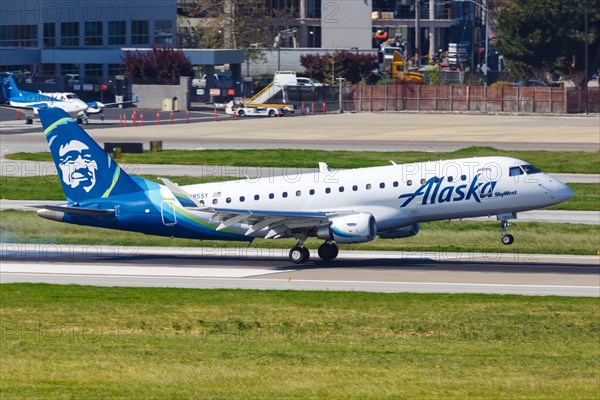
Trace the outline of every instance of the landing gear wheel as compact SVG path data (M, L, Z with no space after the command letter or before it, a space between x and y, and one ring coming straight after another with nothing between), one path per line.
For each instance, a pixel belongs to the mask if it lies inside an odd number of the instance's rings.
M506 235L503 235L501 240L504 245L510 245L514 242L514 238L513 235L509 234L504 234Z
M33 124L33 119L31 118L27 118L25 123L28 125Z
M297 247L292 248L289 253L289 258L292 262L297 264L301 264L307 261L310 257L310 253L308 249L303 247L295 246Z
M82 118L78 117L76 120L77 124L82 124L83 122Z
M318 254L320 258L324 261L329 261L333 260L338 256L339 250L337 246L333 243L325 243L318 247Z

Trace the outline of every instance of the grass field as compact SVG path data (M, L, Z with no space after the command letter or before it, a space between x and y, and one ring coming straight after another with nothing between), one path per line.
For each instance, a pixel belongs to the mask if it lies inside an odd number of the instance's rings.
M369 250L391 250L417 252L425 251L460 252L480 252L493 253L504 252L524 254L561 254L594 255L600 250L600 226L593 225L531 223L515 223L509 230L517 239L511 247L500 244L501 231L497 222L476 222L440 221L422 224L420 233L415 237L399 239L377 239L371 242L353 245L339 245L340 249ZM5 242L138 246L216 247L247 247L246 243L237 242L203 241L152 236L136 233L58 223L40 218L34 212L14 211L1 211L0 241ZM292 248L297 241L290 239L267 240L258 239L253 242L252 247L279 248ZM316 249L322 241L311 238L305 243L309 249Z
M600 300L595 298L526 297L519 296L319 292L110 288L29 284L3 284L0 291L1 329L0 397L4 399L117 399L253 399L257 398L418 399L427 398L596 399L600 388Z
M18 177L0 176L0 198L5 199L34 200L65 200L59 179L55 176ZM549 209L562 210L575 210L596 211L600 210L600 184L571 183L567 185L574 190L574 197L567 202L552 207ZM179 184L184 185L197 183L216 182L234 178L217 176L198 177L188 176L165 176L170 180ZM144 175L143 177L151 180L158 181L155 176L150 176Z
M165 150L161 152L146 152L142 154L124 154L121 163L142 164L168 164L257 166L257 159L262 167L316 167L318 162L325 161L333 168L355 168L373 166L389 165L389 159L399 164L425 161L484 156L509 156L524 160L547 172L554 172L600 174L600 152L568 151L513 151L501 150L490 147L470 147L452 152L364 152L284 149L262 150ZM16 153L5 155L6 158L17 160L52 161L49 151L40 153Z

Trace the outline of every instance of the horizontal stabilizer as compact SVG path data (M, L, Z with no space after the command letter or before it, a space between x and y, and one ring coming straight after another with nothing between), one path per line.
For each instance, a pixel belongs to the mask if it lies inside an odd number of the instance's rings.
M179 186L175 183L166 178L160 178L166 186L180 203L184 207L190 209L194 209L200 211L213 211L213 209L205 206Z
M74 207L66 206L44 205L40 205L38 206L33 206L33 207L52 211L61 212L72 214L92 216L103 216L116 214L114 209L98 209L90 208Z

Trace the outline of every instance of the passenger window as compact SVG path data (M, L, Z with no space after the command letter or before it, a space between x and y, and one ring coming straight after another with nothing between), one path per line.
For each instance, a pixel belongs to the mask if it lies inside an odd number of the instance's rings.
M439 183L440 179L441 178L435 177L434 180L435 183Z
M426 181L423 177L420 182L421 184L425 184Z
M287 198L288 197L288 193L287 192L283 192L282 195L283 198Z
M393 182L393 187L398 187L398 182L396 181Z
M412 186L412 180L408 180L407 182L407 186Z
M467 179L466 175L461 175L461 179L462 181L466 181Z
M523 170L520 167L516 166L514 167L510 167L509 172L509 176L518 176L523 174Z
M244 202L245 200L245 196L240 196L240 202Z
M216 198L212 200L212 204L214 204L214 205L218 204L218 198L217 200Z
M340 187L339 188L339 192L344 192L344 187L342 186Z
M229 197L227 198L226 199L226 203L231 203L231 198Z
M358 186L357 185L353 185L352 189L353 191L357 191L358 190Z
M309 193L310 195L314 195L315 194L315 190L314 189L310 189Z
M270 199L273 199L274 198L274 194L272 193L270 193L269 196Z
M447 177L448 182L453 182L453 178L454 177L451 176Z
M296 195L297 197L301 196L301 191L299 190L296 191Z
M366 186L366 190L370 190L372 186L370 185L372 184L367 184Z
M330 188L326 188L325 191L328 195L331 191L331 189Z
M385 183L381 182L379 185L379 186L381 189L385 188Z
M257 194L254 196L254 200L258 201L260 198L261 197Z

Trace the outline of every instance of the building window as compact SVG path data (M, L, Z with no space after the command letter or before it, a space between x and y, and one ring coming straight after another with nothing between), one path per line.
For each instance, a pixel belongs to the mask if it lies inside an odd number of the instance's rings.
M307 28L308 30L307 47L314 48L320 48L321 46L321 36L322 38L321 30L321 26L308 26Z
M126 45L126 21L108 21L108 45Z
M109 78L113 78L117 75L122 75L123 73L123 65L121 64L108 64L108 74Z
M154 24L155 27L154 32L154 43L161 44L172 44L172 20L157 20Z
M99 83L102 79L103 69L103 65L101 64L85 64L84 67L84 75L88 83Z
M133 20L135 21L131 21L131 43L135 45L144 44L149 44L149 21Z
M79 64L61 64L61 75L72 74L79 74Z
M74 47L79 46L79 22L67 22L65 23L61 23L61 46L68 47Z
M44 23L43 28L43 47L48 48L56 47L56 27L55 23Z
M37 25L2 25L0 28L0 47L37 47L38 43Z
M84 42L85 46L103 46L103 31L102 22L85 22L84 27L85 34L84 38Z

